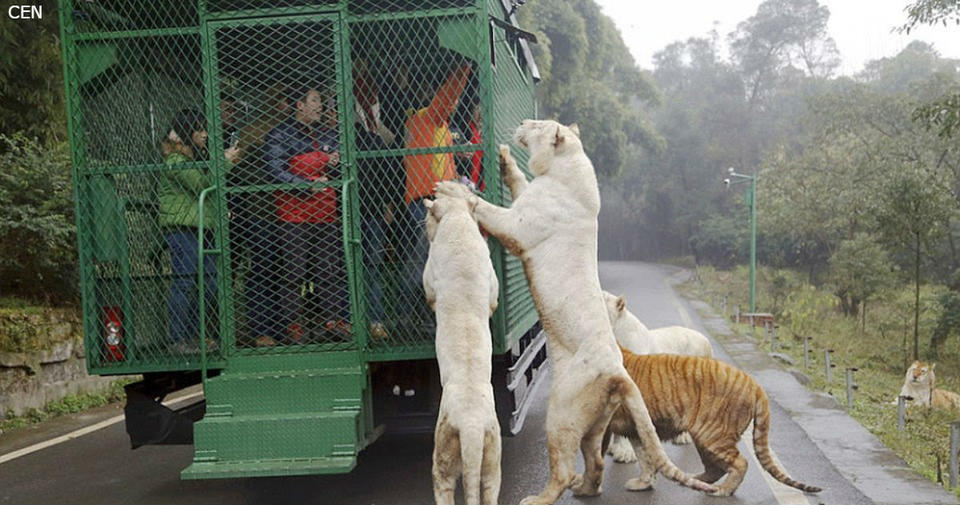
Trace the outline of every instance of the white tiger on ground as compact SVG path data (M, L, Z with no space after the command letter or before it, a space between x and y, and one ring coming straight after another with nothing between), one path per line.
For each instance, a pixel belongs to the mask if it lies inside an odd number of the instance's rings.
M655 354L679 354L712 358L713 354L709 339L698 331L680 326L671 326L650 330L631 312L626 307L625 298L603 291L604 300L615 337L621 346L631 352L638 355ZM620 463L632 463L637 461L637 456L631 443L626 438L613 434L607 453L613 456L614 461ZM683 433L672 440L676 444L689 444L693 441L688 433Z
M436 314L436 352L442 388L441 402L435 431L432 474L435 500L438 505L453 505L457 479L462 474L464 494L467 504L497 505L501 481L501 438L490 379L492 371L492 340L488 320L497 307L499 288L487 245L465 201L460 199L439 197L436 201L423 200L427 208L426 231L430 247L423 273L423 284L427 302Z
M604 306L598 275L597 236L600 200L595 171L579 140L577 128L550 121L525 121L516 131L515 140L530 151L528 166L535 177L527 184L522 174L505 180L512 192L520 192L509 208L492 205L459 184L448 181L437 184L436 194L466 199L482 227L522 261L531 294L544 329L553 370L546 422L550 480L542 493L524 498L520 505L551 505L569 488L577 495L585 496L601 494L604 462L601 448L604 432L615 411L623 405L634 421L646 458L654 461L653 468L681 484L707 492L716 492L717 488L696 480L679 470L665 454L638 389L625 369ZM506 146L500 148L501 171L520 172ZM584 474L576 474L576 450L583 454Z

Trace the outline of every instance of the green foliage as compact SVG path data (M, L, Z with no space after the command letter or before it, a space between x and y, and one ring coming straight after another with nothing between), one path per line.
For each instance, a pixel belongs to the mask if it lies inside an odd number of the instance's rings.
M908 20L899 30L908 34L911 30L919 25L960 25L960 0L917 0L906 8ZM944 95L937 99L917 108L914 117L917 121L925 124L929 127L938 129L940 137L951 137L960 125L960 94L955 92Z
M599 6L592 0L532 0L519 10L521 23L536 32L545 45L537 49L539 61L546 61L548 68L539 89L544 117L553 117L564 123L577 122L581 127L583 143L599 175L612 176L621 173L630 158L631 145L640 145L652 150L662 148L663 140L650 125L642 108L642 104L656 104L659 100L659 93L650 75L637 67L612 20L601 13Z
M960 3L956 0L917 0L906 7L908 21L898 29L908 34L914 28L918 25L925 24L930 25L941 24L942 26L955 25L960 25Z
M882 290L892 285L893 279L891 274L893 267L886 251L873 237L865 233L858 233L854 238L842 241L830 260L830 278L834 288L834 292L839 299L842 311L848 315L857 315L860 303L864 303Z
M913 263L913 278L915 287L914 320L914 359L919 359L919 314L920 310L919 295L921 279L921 266L924 249L929 250L931 241L939 237L947 228L947 222L957 204L931 174L909 170L892 179L884 188L882 201L886 203L878 209L877 217L881 233L892 241L908 251Z
M917 255L915 261L919 261L923 246L929 247L932 241L942 236L946 229L948 221L957 204L942 183L936 176L925 172L907 169L893 178L884 186L876 213L879 229L882 235L891 242L900 246Z
M58 401L49 403L41 409L30 409L24 416L14 416L10 410L6 419L0 419L0 433L8 432L16 429L43 422L64 415L77 413L121 401L125 398L123 386L130 383L134 380L126 379L114 381L107 390L101 393L84 393L68 395Z
M906 334L912 316L913 290L911 286L897 286L890 296L878 297L875 302L877 315L862 333L855 331L855 320L834 309L836 298L828 292L805 285L794 288L786 309L795 314L806 312L805 335L810 337L810 367L802 371L812 379L809 388L829 393L840 402L845 400L844 382L835 375L831 384L825 382L823 356L825 349L833 349L831 361L841 370L849 365L859 367L856 377L858 387L851 415L916 470L932 481L937 479L936 463L938 454L943 465L947 461L946 444L950 422L955 420L956 412L915 407L908 408L905 431L896 429L897 409L891 402L901 387L906 364L899 333ZM730 283L743 269L730 273L707 268L699 268L701 282L687 284L685 288L704 300L717 300L716 294L731 296ZM937 369L939 387L954 391L960 391L960 348L946 347L940 356ZM780 351L792 356L801 368L803 362L802 341L785 338L781 341ZM925 287L920 294L924 309L931 309L944 288L940 287ZM781 275L789 279L792 284L802 278L791 271L779 271L758 277L763 283L758 287L762 293L769 289L764 283ZM925 332L933 330L932 310L925 310L921 323ZM740 293L740 298L728 298L728 309L746 299L742 285L733 293ZM746 325L734 328L742 334L750 333ZM823 302L819 308L813 308L819 301Z
M43 6L44 15L42 20L20 22L9 18L5 12L0 17L0 91L0 134L11 134L22 131L30 137L37 137L43 142L62 142L66 140L66 119L56 2L51 0L40 2L29 2L35 5L39 3Z
M792 65L803 69L809 76L828 77L839 64L839 56L834 41L828 34L826 29L830 11L816 0L767 0L760 4L755 15L738 24L736 31L730 35L732 58L742 74L748 91L748 103L751 108L758 106L783 75L785 67Z
M931 353L934 358L937 358L939 348L947 339L951 335L960 333L960 294L956 291L948 291L937 298L940 313L935 327L931 336Z
M76 296L76 272L74 212L68 155L65 143L46 149L35 140L17 133L11 137L0 135L0 232L4 239L0 244L0 293L9 294L56 303L72 301Z
M817 290L813 286L807 285L792 292L788 295L782 311L783 319L781 325L786 327L794 337L799 337L813 336L814 331L819 325L836 306L836 300L827 294Z
M917 108L913 116L914 120L926 125L928 129L935 129L940 137L945 138L952 137L954 133L960 126L960 93L950 93L932 102Z
M749 237L749 221L726 216L713 216L704 221L696 235L691 238L691 244L698 261L706 261L722 268L728 268L738 263L749 259L748 251Z

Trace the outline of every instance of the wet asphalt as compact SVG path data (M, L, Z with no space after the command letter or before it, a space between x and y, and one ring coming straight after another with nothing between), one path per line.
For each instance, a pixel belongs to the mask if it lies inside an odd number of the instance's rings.
M747 476L734 497L716 498L702 495L660 479L654 491L638 493L623 490L624 482L635 475L636 467L607 461L603 496L579 499L567 492L557 504L836 504L905 503L956 504L957 500L934 484L921 478L844 413L833 399L804 389L794 377L751 343L731 337L723 319L715 315L698 316L707 306L682 300L669 286L687 274L677 268L638 263L601 263L601 280L606 290L627 296L628 307L651 328L683 323L701 331L721 335L725 350L714 341L715 354L722 359L731 360L755 376L772 398L772 447L787 472L798 480L825 488L819 495L804 495L778 483L769 483L751 455ZM345 475L194 481L179 481L179 472L192 461L192 446L149 446L131 451L122 422L92 433L0 464L0 504L428 504L433 502L430 475L432 436L426 435L384 437L361 453L354 471ZM518 503L524 496L539 492L548 479L544 425L548 383L539 389L521 435L503 439L501 503ZM117 405L0 435L0 455L122 413ZM693 446L668 446L667 453L682 469L697 473L702 468Z

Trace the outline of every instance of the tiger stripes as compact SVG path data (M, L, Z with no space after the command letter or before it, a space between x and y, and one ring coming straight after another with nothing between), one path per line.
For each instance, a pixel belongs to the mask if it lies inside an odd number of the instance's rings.
M822 491L818 487L807 485L792 479L774 462L769 445L770 419L769 401L766 394L753 378L735 367L714 359L691 356L667 354L636 355L621 347L625 368L640 390L659 438L667 441L685 431L690 433L701 457L705 470L697 479L713 484L726 474L726 479L715 494L725 497L733 494L745 476L747 464L736 445L746 428L754 421L753 443L756 455L761 466L777 480L789 486L811 493ZM607 432L629 437L636 444L637 433L629 416L620 407L609 425Z

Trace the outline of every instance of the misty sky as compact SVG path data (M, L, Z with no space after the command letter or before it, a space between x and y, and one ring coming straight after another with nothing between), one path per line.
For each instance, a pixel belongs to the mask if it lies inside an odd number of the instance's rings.
M614 19L638 64L651 70L653 54L672 42L695 36L705 36L715 25L723 43L727 34L735 29L736 24L755 14L761 0L686 0L662 2L652 2L632 0L596 0L606 14ZM960 58L960 26L938 27L923 26L911 32L910 36L891 33L891 29L904 23L907 19L903 9L912 2L908 0L820 0L820 5L826 5L830 10L829 32L836 42L843 61L838 71L842 74L851 74L861 70L866 61L895 55L912 40L917 39L930 43L945 57Z

